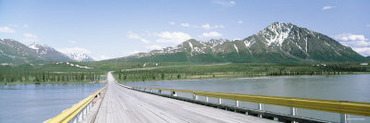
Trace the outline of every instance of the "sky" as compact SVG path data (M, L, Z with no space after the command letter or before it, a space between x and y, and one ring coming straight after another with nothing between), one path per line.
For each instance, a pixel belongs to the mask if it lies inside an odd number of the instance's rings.
M370 56L370 10L370 0L365 0L0 0L0 39L13 39L28 45L35 43L47 44L65 53L78 51L89 55L98 60L127 56L132 54L170 46L175 46L188 39L194 39L202 41L221 38L230 40L246 38L258 32L274 22L288 22L329 36L365 56Z

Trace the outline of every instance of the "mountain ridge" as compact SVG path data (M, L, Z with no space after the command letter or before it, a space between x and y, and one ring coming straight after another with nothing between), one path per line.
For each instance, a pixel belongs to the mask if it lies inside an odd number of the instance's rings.
M290 23L285 23L275 22L257 33L250 36L242 40L238 40L230 41L226 39L212 39L208 41L199 41L192 39L186 41L174 47L168 47L158 50L153 50L146 53L140 53L125 57L113 59L116 60L130 62L159 62L163 61L172 62L348 62L359 62L366 61L366 58L360 55L349 47L344 46L333 39L323 34L309 30Z
M60 62L71 61L69 62L78 61L93 61L93 59L92 58L85 54L79 55L81 54L72 54L75 56L79 58L80 59L75 60L73 56L69 56L57 50L52 47L45 44L40 44L34 43L28 46L15 40L9 39L0 39L0 63L4 64L23 63L33 63L54 62Z

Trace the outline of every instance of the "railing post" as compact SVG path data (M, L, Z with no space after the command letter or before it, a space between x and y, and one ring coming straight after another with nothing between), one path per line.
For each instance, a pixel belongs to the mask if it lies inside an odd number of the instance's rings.
M294 116L298 115L297 110L297 108L293 107L291 107L291 115Z
M222 99L220 97L218 100L218 104L222 104Z
M263 104L262 103L258 103L258 110L262 111L263 109ZM260 114L258 114L258 117L262 118L262 115Z
M239 101L237 100L235 100L235 106L238 107L239 107Z
M206 96L205 98L206 102L209 102L209 98Z
M348 123L348 114L345 114L341 113L340 116L340 123Z
M193 94L193 98L194 100L198 100L198 96L194 93Z
M297 110L297 108L295 107L291 107L291 115L294 116L298 115ZM296 121L292 121L292 123L298 123Z
M171 91L171 96L177 96L177 95L175 91Z
M161 90L158 90L158 94L161 94Z

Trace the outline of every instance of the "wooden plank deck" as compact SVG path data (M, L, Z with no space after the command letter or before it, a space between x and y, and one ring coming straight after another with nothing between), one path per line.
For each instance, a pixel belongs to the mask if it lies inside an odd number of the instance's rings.
M97 123L142 123L153 122L157 123L168 122L174 123L187 122L250 122L256 123L275 122L274 121L232 112L214 108L205 106L182 101L159 96L132 90L122 87L116 84L113 77L109 72L108 76L108 80L109 84L103 101L101 106L97 114L95 121Z

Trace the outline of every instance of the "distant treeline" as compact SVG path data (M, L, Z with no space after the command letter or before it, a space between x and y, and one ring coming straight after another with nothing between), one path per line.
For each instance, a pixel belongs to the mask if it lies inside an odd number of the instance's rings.
M144 70L133 70L129 71L119 70L114 72L115 77L120 81L136 81L159 80L187 79L213 78L222 78L245 77L272 76L299 75L328 75L349 74L355 72L368 72L368 67L358 65L348 64L319 64L315 65L301 64L292 65L266 64L229 64L231 65L209 66L193 66L181 67L167 68L163 68Z
M94 81L98 81L100 78L100 74L99 74L92 72L34 72L26 71L28 72L11 71L3 72L5 71L0 71L0 82L48 82L77 82Z

